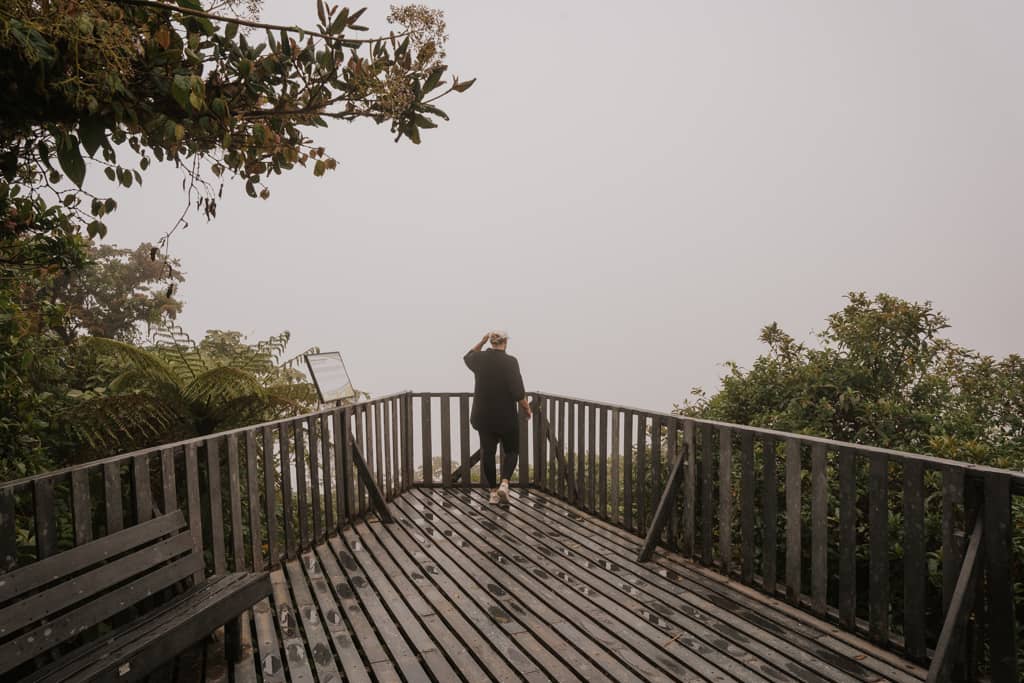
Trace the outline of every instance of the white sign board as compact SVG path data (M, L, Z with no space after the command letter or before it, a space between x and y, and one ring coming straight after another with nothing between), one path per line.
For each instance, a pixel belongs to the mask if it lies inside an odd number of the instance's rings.
M336 352L331 353L311 354L305 356L306 362L322 403L338 401L355 397L355 391L352 385L340 353Z

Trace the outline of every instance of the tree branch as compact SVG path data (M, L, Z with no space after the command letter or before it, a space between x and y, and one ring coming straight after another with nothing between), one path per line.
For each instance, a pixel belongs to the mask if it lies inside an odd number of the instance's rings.
M269 30L280 30L300 33L333 41L343 41L352 43L367 44L390 39L403 37L415 33L411 30L383 37L364 39L344 38L340 36L331 35L309 30L296 26L289 26L263 23L257 21L211 13L170 4L156 0L106 0L112 3L149 7L201 18L255 28L261 28Z

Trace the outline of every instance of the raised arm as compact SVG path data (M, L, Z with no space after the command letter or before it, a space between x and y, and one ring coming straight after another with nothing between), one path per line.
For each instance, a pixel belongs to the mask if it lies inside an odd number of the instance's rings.
M470 370L475 370L472 360L475 354L479 353L487 342L489 338L489 333L483 336L481 340L464 355L464 362Z

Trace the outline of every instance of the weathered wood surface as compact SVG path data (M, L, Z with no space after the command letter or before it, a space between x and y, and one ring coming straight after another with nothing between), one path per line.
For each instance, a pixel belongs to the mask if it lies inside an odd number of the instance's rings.
M278 591L265 609L277 615L284 641L256 619L260 680L336 680L342 674L349 680L438 680L677 681L702 680L843 682L889 680L901 683L924 680L924 670L883 653L864 640L835 638L831 626L735 584L659 548L648 565L634 562L642 540L539 491L514 491L510 510L489 506L481 490L426 488L407 492L388 505L398 523L386 526L363 518L275 575ZM674 476L680 484L685 463Z

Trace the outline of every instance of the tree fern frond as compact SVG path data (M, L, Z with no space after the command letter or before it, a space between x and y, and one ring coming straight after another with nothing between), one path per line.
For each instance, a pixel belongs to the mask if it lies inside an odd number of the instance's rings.
M179 325L160 325L155 328L151 338L153 342L154 348L169 365L177 370L185 381L194 380L200 375L210 369L196 343Z
M212 369L201 374L183 390L183 397L188 403L208 406L233 400L237 398L249 396L256 397L262 394L263 389L258 380L250 373L238 368L224 366Z
M82 440L95 450L113 454L150 444L154 439L163 438L173 426L178 426L174 431L189 432L187 426L173 404L169 404L157 397L144 394L123 394L119 395L102 395L82 400L64 416L70 427Z
M111 357L133 369L140 377L144 376L154 383L167 383L176 384L176 378L173 372L161 358L157 355L128 343L99 337L82 337L79 342L83 347L103 356Z
M314 346L309 348L297 355L289 359L278 364L278 367L289 369L302 369L304 366L304 360L307 355L318 354L321 352L320 347Z

